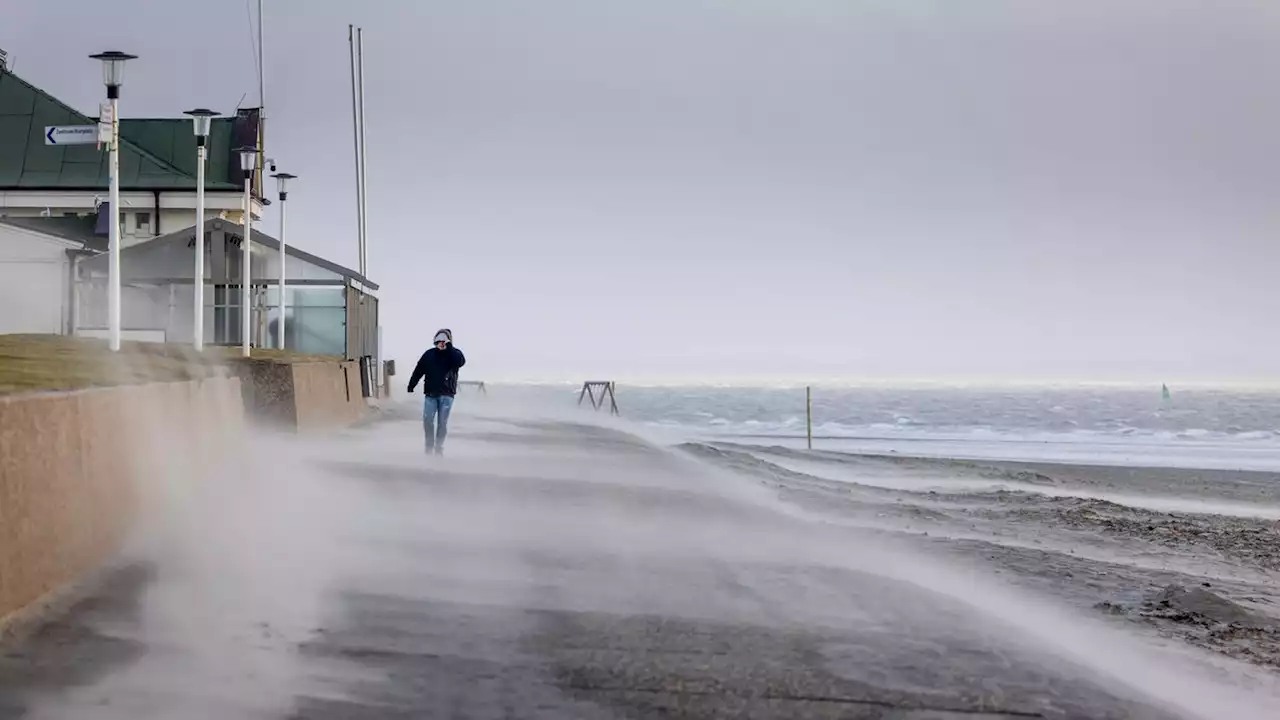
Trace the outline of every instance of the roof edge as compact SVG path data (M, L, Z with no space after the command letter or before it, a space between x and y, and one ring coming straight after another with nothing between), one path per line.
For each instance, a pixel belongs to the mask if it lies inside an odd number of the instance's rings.
M90 192L101 193L108 190L100 185L84 186L8 186L0 187L0 192L9 193L20 193L24 192L37 193L64 192ZM120 185L120 192L195 192L195 179L192 177L192 185L190 189L171 186L146 186ZM220 182L215 188L206 182L206 193L210 192L243 194L243 187L232 183ZM255 196L255 200L264 200Z
M294 245L286 245L287 254L359 282L374 291L380 290L380 285L372 281L357 271L303 250ZM145 247L150 244L160 242L193 241L197 227L193 225L126 247L123 252ZM220 218L210 218L203 223L203 231L218 230L225 232L237 238L243 238L243 225ZM280 244L279 240L259 230L256 225L252 229L253 241L278 250Z
M186 117L139 117L121 118L121 122L157 122L161 121L168 122L179 122L190 123L192 118ZM210 117L211 122L228 121L233 121L235 117L224 115Z
M66 249L78 249L98 252L96 248L92 248L86 239L80 239L71 237L55 232L50 228L39 228L36 223L20 222L24 220L31 220L36 218L13 218L0 216L0 224L16 231L39 236L53 240L69 247Z
M54 103L85 122L87 124L92 124L93 120L90 116L79 111L61 100L56 96L18 75L8 68L0 68L0 75L7 75L31 90L47 98ZM182 177L189 177L194 184L196 178L124 138L120 138L121 144L167 170ZM127 119L121 118L122 123Z

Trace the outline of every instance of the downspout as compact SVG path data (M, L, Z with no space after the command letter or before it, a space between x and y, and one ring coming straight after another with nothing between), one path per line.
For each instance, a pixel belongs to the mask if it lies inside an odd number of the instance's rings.
M69 262L69 286L67 296L69 304L67 311L64 315L64 321L66 325L66 335L75 337L79 322L79 262L84 250L67 250Z
M160 190L153 190L154 201L153 224L153 237L158 237L161 235L160 224Z

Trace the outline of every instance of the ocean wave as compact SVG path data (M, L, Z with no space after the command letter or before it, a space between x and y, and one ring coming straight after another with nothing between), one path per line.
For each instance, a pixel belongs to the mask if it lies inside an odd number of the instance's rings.
M1113 448L1123 445L1197 448L1208 445L1254 449L1280 446L1280 398L1276 394L1234 390L1174 390L1172 399L1161 399L1158 383L1153 390L1089 387L1066 388L982 389L875 387L815 387L811 396L815 438L913 443L917 441L977 442L1029 448L1033 444L1060 448L1082 443ZM618 386L618 401L624 418L690 438L714 437L803 438L806 434L806 392L776 387L644 387L631 384ZM576 404L581 387L497 387L491 392L538 405Z
M1029 430L1025 431L979 425L964 427L929 427L908 421L902 422L855 425L827 422L815 424L812 431L816 438L858 440L980 442L1060 444L1073 443L1132 445L1137 444L1164 444L1195 445L1199 444L1234 445L1280 444L1280 432L1273 430L1239 430L1215 431L1202 428L1190 428L1183 430L1153 430L1121 425L1106 429L1074 429L1058 431ZM703 422L690 423L667 419L646 423L651 426L686 432L691 437L712 436L716 437L795 438L805 437L804 421L798 417L789 417L779 421L750 420L737 422L721 417L712 417Z

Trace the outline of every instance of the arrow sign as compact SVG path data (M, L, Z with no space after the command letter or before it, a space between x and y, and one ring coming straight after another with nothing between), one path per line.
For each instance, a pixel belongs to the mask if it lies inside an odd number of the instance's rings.
M45 126L46 145L52 146L67 145L92 144L98 143L98 125L83 125L79 126Z

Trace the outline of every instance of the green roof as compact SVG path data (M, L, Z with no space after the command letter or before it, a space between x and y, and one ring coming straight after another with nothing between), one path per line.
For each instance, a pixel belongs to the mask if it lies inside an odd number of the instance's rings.
M0 190L97 190L108 188L108 154L94 145L51 146L46 144L45 127L53 125L93 125L95 121L6 70L0 70ZM195 189L194 161L186 163L187 168L175 161L183 144L174 132L150 127L150 123L176 125L185 121L121 121L120 184L122 190ZM225 176L229 150L210 153L211 165L222 163L221 175L210 171L206 177L206 190L240 190L240 185L213 179ZM231 127L227 126L224 143L229 141ZM190 157L194 156L194 140L190 139ZM190 135L190 120L184 125ZM170 137L167 150L164 141L166 136Z
M169 119L122 119L120 132L123 140L138 147L192 178L196 176L196 143L191 120L187 118ZM212 118L207 144L206 189L223 188L241 190L242 186L230 183L224 179L232 177L230 160L233 154L234 118ZM238 165L235 173L239 175Z

